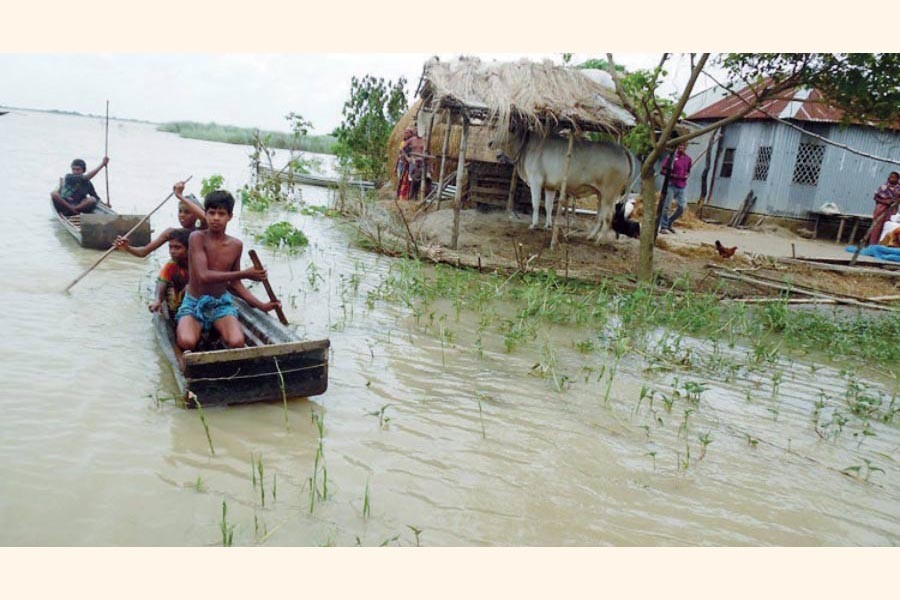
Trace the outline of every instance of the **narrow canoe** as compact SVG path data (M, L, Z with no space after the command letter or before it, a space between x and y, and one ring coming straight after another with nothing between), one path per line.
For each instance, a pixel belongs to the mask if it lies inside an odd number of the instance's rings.
M330 340L301 341L297 335L263 312L251 307L239 298L235 298L247 345L242 348L188 352L184 353L185 367L182 371L177 358L174 325L164 310L153 315L154 328L163 352L170 363L185 406L195 409L197 401L202 407L250 403L281 401L286 398L307 397L323 394L327 389Z
M263 166L259 166L259 173L269 177L274 177L281 181L291 181L295 183L322 187L337 188L341 183L340 178L308 174L288 172L273 169ZM374 183L370 181L358 180L348 180L345 184L355 187L360 187L364 189L374 189Z
M84 213L71 216L64 215L57 210L51 198L51 204L53 211L61 225L75 238L82 247L91 249L106 250L112 246L117 236L123 235L132 229L144 217L140 215L120 215L100 201L91 213ZM144 246L150 243L151 231L149 222L145 222L128 237L133 246Z

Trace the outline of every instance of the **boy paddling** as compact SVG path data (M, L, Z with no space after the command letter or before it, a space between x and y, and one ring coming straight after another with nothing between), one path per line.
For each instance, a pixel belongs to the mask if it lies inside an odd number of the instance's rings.
M237 318L238 312L229 290L255 308L267 312L280 305L279 301L261 302L242 283L240 279L265 280L267 275L264 269L249 268L241 270L242 241L226 234L227 223L233 218L234 199L228 191L218 190L207 195L204 204L207 229L192 232L189 239L189 283L184 299L176 315L177 325L176 334L178 346L184 351L195 350L203 331L215 328L230 349L244 346L244 334Z
M177 182L173 188L174 195L179 199L178 219L182 228L192 231L196 229L199 220L200 228L206 228L205 213L202 207L195 201L183 195L185 182ZM115 246L117 250L123 251L137 257L145 257L166 243L176 228L167 228L160 235L145 246L133 247L128 239L121 236L116 237Z

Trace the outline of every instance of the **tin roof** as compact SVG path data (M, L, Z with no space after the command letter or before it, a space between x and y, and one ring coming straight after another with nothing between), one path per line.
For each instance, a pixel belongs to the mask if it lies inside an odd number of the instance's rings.
M753 110L742 118L748 120L771 119L763 110L777 118L817 122L840 122L844 114L843 110L829 105L820 92L814 89L795 88L777 95L777 97L763 102L758 109ZM728 96L690 115L687 120L698 120L727 118L736 114L746 107L746 103L733 95ZM737 93L741 98L750 100L754 94L749 86Z

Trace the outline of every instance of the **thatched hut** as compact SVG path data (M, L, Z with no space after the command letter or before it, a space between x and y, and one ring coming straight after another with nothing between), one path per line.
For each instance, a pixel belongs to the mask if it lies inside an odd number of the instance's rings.
M390 156L397 157L403 130L414 123L427 141L427 151L430 156L428 168L435 184L430 195L435 196L447 185L455 185L454 208L458 210L463 201L511 207L515 204L529 205L530 195L525 185L518 186L512 166L498 162L495 151L487 146L490 141L506 134L514 127L524 127L545 135L557 135L564 130L578 136L586 132L599 132L619 136L634 124L633 118L619 103L609 76L605 71L574 69L546 61L539 63L525 60L504 63L464 57L450 62L440 62L436 57L425 64L417 93L417 101L396 127L389 142Z

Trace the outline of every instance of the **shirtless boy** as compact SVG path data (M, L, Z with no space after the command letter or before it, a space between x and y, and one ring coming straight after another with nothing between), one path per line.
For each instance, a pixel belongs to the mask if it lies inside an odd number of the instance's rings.
M189 283L184 299L176 315L177 325L176 334L178 346L185 351L195 350L203 331L215 328L229 348L243 347L245 341L243 332L237 316L238 312L229 290L257 309L267 312L280 305L279 301L261 302L242 284L241 279L266 280L266 270L253 268L239 269L243 242L226 234L226 226L233 216L234 199L228 191L218 190L207 195L204 204L207 229L192 232L189 239Z
M178 218L182 228L192 231L197 229L197 222L200 221L200 228L206 228L205 212L199 203L190 198L184 197L183 192L185 186L184 182L177 182L173 188L174 194L179 200ZM145 246L132 247L129 240L121 236L116 237L115 246L117 250L124 251L134 256L144 258L171 239L171 234L178 228L167 228L160 235Z

